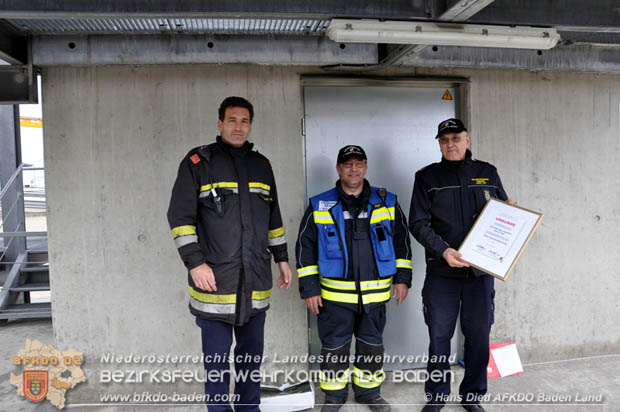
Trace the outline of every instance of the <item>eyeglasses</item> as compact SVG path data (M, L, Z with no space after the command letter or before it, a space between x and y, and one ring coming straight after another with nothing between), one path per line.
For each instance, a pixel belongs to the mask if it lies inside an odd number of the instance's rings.
M457 144L461 142L462 138L462 136L455 136L451 138L445 137L446 136L442 136L438 138L440 146L441 145L445 145L450 143L451 141L453 144Z
M354 167L358 169L359 169L363 168L366 164L366 162L364 161L356 161L358 162L350 161L352 162L347 162L341 163L341 166L347 169L350 169Z

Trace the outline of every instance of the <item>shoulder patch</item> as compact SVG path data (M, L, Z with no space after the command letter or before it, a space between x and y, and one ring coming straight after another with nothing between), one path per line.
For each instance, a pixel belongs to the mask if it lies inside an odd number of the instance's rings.
M190 160L191 160L193 164L198 164L200 161L200 157L196 154L192 154L194 155L190 156Z

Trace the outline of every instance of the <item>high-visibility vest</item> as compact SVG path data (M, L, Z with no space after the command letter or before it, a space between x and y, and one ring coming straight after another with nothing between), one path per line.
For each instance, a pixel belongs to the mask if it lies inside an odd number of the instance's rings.
M337 189L333 188L310 199L313 209L313 216L318 232L318 263L320 275L324 278L344 279L348 271L349 258L346 245L345 226L342 204ZM378 193L379 188L372 186L367 205L367 214L369 221L371 242L378 273L381 278L389 277L397 273L396 260L393 242L393 229L395 216L396 196L388 191L383 199Z

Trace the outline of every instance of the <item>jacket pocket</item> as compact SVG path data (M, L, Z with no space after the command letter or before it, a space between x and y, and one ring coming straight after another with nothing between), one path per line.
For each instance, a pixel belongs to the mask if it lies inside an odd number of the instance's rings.
M340 238L338 233L335 227L325 227L322 231L324 237L326 248L326 254L327 258L332 259L343 259L343 254L340 245Z
M200 205L207 209L217 217L223 217L226 213L226 212L230 207L234 196L237 196L232 190L223 188L218 189L218 195L219 196L215 197L211 194L207 196L200 198Z
M394 250L393 243L391 235L389 228L382 224L377 224L372 229L375 233L377 241L378 246L376 251L377 257L380 261L389 261L394 259Z

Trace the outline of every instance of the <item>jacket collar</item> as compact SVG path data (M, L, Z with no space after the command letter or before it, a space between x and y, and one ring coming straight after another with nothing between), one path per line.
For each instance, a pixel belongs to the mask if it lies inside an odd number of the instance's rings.
M357 197L353 195L349 195L345 193L341 186L341 182L339 178L335 185L338 192L340 201L347 207L351 205L355 205L355 206L367 203L369 196L370 198L371 191L369 182L365 178L364 181L363 188L361 193Z
M249 152L253 148L253 144L247 141L240 147L234 147L224 141L220 135L216 136L216 141L219 146L229 153L235 155L243 155Z
M445 159L442 155L441 163L444 167L455 168L468 166L472 164L473 160L472 156L472 152L468 149L466 151L465 159L463 160L456 161L452 161Z

